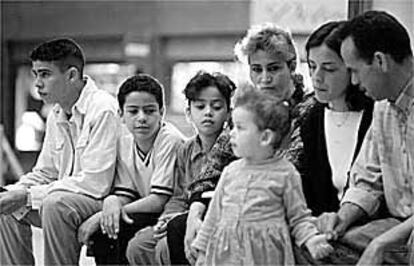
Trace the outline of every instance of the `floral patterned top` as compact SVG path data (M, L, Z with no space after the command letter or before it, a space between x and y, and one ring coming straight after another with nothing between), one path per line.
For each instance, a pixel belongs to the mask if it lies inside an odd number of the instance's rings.
M217 139L211 151L207 160L200 173L193 183L189 185L190 198L190 202L197 201L204 203L206 206L209 202L209 199L203 199L201 196L203 192L214 190L224 168L226 166L237 158L233 153L230 143L230 128L225 128ZM300 134L300 126L302 122L311 108L316 102L313 92L304 96L302 89L297 89L289 101L292 107L292 128L290 136L286 143L284 155L297 169L301 173L300 159L303 154L303 143Z

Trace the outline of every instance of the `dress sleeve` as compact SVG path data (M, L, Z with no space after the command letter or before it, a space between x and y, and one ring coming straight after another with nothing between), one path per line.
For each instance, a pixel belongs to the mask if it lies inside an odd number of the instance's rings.
M283 195L287 218L289 225L291 233L297 245L300 246L306 242L309 238L318 233L318 231L312 221L311 211L307 207L302 190L301 182L300 177L296 170L286 179L286 184Z

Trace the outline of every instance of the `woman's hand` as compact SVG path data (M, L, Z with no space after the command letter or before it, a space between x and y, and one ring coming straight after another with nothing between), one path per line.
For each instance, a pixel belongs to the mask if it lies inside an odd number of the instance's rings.
M102 215L100 221L101 229L103 233L108 235L109 238L117 239L118 234L120 229L120 220L121 218L127 223L133 224L133 220L129 217L123 208L121 202L118 197L114 195L111 195L104 199Z
M82 223L78 230L77 236L79 242L88 246L90 246L92 243L90 239L90 238L94 232L95 233L99 228L101 212L94 214Z

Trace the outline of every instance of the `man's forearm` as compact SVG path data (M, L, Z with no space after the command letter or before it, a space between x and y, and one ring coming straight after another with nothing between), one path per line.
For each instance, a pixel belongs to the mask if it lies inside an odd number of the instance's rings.
M357 221L358 221L367 217L367 213L361 208L355 204L351 203L344 203L338 212L338 215L340 219L340 228L344 231Z

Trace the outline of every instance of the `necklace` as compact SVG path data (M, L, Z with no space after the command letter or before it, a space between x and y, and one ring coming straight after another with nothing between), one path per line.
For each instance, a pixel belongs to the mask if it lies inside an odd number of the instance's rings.
M341 127L346 123L350 115L350 112L338 112L337 114L332 117L334 118L333 121L336 127L340 128Z
M351 114L351 112L349 111L342 112L330 110L331 109L326 109L327 111L327 115L329 116L332 123L335 127L340 128L346 124Z

